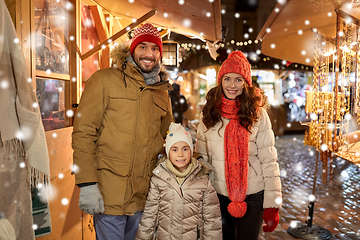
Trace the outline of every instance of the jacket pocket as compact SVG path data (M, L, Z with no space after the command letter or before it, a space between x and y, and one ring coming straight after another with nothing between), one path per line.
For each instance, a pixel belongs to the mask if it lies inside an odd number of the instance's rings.
M107 91L109 91L108 95L110 99L121 99L136 100L137 98L137 92L129 89L124 90L122 89L110 89Z
M113 209L122 210L132 193L128 188L128 182L132 164L130 162L120 161L112 159L98 157L97 159L98 161L97 174L99 185L99 189L102 195L104 200L105 206L109 206Z
M101 158L98 158L98 170L105 170L115 175L121 176L125 177L130 175L130 172L131 162L119 161L119 160L103 158L99 157Z
M117 117L128 117L126 116L130 114L133 115L134 113L136 108L137 92L130 89L123 90L121 89L108 89L108 97L106 105L107 113L113 115Z
M248 161L249 165L253 170L253 172L254 172L257 177L258 175L258 174L255 168L251 163L252 162Z
M158 96L154 95L156 96L153 96L153 98L155 105L163 111L166 111L167 105L167 103Z

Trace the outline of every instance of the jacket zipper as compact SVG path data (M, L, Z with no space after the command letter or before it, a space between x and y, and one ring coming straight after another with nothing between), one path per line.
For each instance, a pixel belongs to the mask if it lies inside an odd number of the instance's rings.
M125 77L126 73L125 75L126 64L127 66L127 61L125 60L122 65L123 77L124 82L125 84L125 88L127 88L127 83Z
M200 234L199 225L197 225L197 239L200 239Z
M180 193L181 191L181 195L183 198L182 186L185 182L187 178L192 174L190 172L190 175L189 173L187 177L186 177L181 185L179 185ZM175 177L171 172L171 171L164 167L160 164L161 167L168 172L169 172L172 177L175 178L176 183L177 181ZM192 171L194 172L199 166L198 166Z

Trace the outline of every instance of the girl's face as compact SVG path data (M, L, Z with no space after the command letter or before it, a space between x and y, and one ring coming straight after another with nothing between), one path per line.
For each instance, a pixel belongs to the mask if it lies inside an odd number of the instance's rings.
M244 77L239 74L235 73L226 73L222 78L222 85L223 91L225 95L228 99L234 99L243 92L245 81Z
M183 141L179 141L172 145L169 151L169 158L171 162L174 166L179 172L182 172L187 169L188 164L190 163L191 157L191 151L190 147L187 143Z

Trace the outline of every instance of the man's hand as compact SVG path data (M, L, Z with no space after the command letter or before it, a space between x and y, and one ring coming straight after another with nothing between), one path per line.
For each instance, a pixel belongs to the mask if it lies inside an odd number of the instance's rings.
M81 187L80 189L79 206L82 211L91 215L105 212L104 203L102 196L98 188L98 184L96 183L97 184Z

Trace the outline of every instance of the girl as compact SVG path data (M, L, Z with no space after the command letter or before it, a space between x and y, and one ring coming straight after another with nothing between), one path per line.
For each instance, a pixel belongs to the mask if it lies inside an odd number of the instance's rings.
M213 167L213 172L210 176L213 185L218 194L222 215L224 239L258 240L263 219L267 225L262 228L266 232L272 232L279 223L279 210L281 206L281 188L279 168L277 161L277 154L274 144L274 136L268 114L264 108L265 102L258 88L252 87L251 66L241 51L233 51L223 63L218 73L218 85L208 92L200 123L197 132L196 151L202 155Z
M144 212L141 218L136 237L136 239L155 239L166 240L175 239L182 240L210 239L217 240L222 239L222 233L221 218L219 202L215 191L210 182L208 174L211 168L207 163L203 164L193 157L193 145L190 133L180 124L171 123L166 139L166 153L168 157L165 161L161 162L153 171L154 174L151 180L150 188L145 206Z

